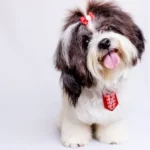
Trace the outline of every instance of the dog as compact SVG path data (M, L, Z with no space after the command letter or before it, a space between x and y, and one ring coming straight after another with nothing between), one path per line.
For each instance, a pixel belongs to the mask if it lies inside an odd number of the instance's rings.
M88 144L93 135L99 141L108 144L119 144L127 141L128 137L127 117L128 109L128 99L129 95L126 93L128 76L133 67L136 66L141 59L145 48L145 40L141 29L135 23L130 15L125 12L116 4L112 2L96 1L89 1L86 10L76 9L69 11L69 14L65 21L65 22L55 55L55 66L57 70L61 71L61 82L63 102L62 103L61 116L59 122L59 126L61 133L61 140L64 145L68 147L80 147ZM94 133L92 128L94 125Z

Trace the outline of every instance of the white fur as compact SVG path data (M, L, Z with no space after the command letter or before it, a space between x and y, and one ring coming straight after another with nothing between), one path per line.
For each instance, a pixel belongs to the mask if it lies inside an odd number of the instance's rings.
M100 141L104 143L114 144L119 144L123 142L127 141L127 127L125 121L127 119L128 105L128 96L126 92L124 95L124 92L127 88L128 83L126 80L125 83L123 87L120 87L120 83L118 82L117 84L116 91L118 98L119 102L119 106L112 112L108 110L105 109L103 104L102 97L102 92L100 88L99 87L88 89L84 89L78 101L78 103L76 107L70 106L67 95L64 93L63 105L61 115L61 125L60 123L61 131L61 139L64 145L68 147L75 147L82 146L86 145L91 138L91 130L90 126L94 123L95 124L97 124L96 134L96 138Z
M105 126L97 125L96 130L96 135L95 135L97 140L104 143L109 144L120 144L127 141L128 139L128 127L126 122L124 121L119 121L117 122L116 122L107 126Z
M125 78L127 76L130 62L132 58L137 57L136 47L129 41L129 39L119 34L112 32L106 32L104 33L95 33L90 43L89 50L87 58L87 65L89 70L95 78L97 82L97 86L94 88L89 88L91 89L84 88L80 96L76 107L71 106L68 101L67 93L64 93L64 97L63 102L59 127L60 127L61 131L61 139L63 144L68 147L76 147L83 146L87 144L91 138L91 130L90 126L93 124L97 124L96 134L95 135L98 140L104 143L108 143L110 144L114 143L118 144L127 141L127 128L125 123L126 117L128 110L128 96L126 92L124 95L124 91L127 91L126 83L128 83ZM105 81L101 75L99 71L103 71L103 67L99 64L98 60L98 50L97 48L98 42L104 38L109 38L111 41L111 47L121 49L121 52L124 53L126 60L125 60L127 64L122 67L122 69L116 69L113 74L113 78L109 81ZM102 93L104 89L110 89L116 92L119 101L119 105L114 111L110 111L104 108L102 97ZM67 48L69 40L71 36L71 32L76 25L76 23L66 30L63 36L63 39L66 38L63 42L65 47ZM64 51L65 59L67 56L67 51Z
M84 88L78 100L76 107L71 106L69 103L68 97L66 93L64 93L63 102L60 121L59 120L59 125L61 132L61 139L63 144L68 147L76 147L83 146L87 144L91 138L91 130L90 126L95 123L97 126L95 135L98 140L104 143L114 144L113 143L119 144L127 140L127 127L125 121L127 116L128 108L128 96L126 92L128 88L127 87L127 82L125 78L127 75L130 68L130 64L132 59L137 57L137 52L135 47L128 38L122 35L112 32L106 32L102 33L96 32L93 36L89 46L87 58L87 65L90 72L91 72L97 83L97 86L89 89L88 88ZM103 38L109 38L111 41L111 48L118 48L125 56L125 62L122 62L121 67L119 67L114 71L112 71L113 77L110 81L105 81L100 73L104 69L102 65L98 62L98 54L99 56L97 45ZM116 92L119 101L119 105L117 107L114 111L110 111L104 108L102 97L102 93L104 89L110 89ZM68 59L67 47L68 47L70 40L72 31L76 26L78 24L73 24L65 31L62 37L63 43L63 50L64 48L63 54L66 60ZM90 20L89 28L93 29L92 23Z
M71 119L70 117L73 117L71 116L69 117L68 115L64 115L63 118L61 128L61 139L63 144L68 147L79 147L84 146L88 143L92 136L91 129L89 125L82 122L76 118Z
M92 19L88 19L91 17L90 16L85 17L89 20L87 27L88 29L94 33L96 32L94 23Z
M89 45L89 50L87 58L87 65L89 70L95 78L96 78L102 82L103 82L103 80L101 76L98 74L100 74L99 71L100 69L102 72L103 68L97 60L98 60L98 52L99 52L98 48L98 44L102 39L107 38L111 40L111 45L110 49L117 48L125 55L125 59L126 58L124 63L126 63L128 68L131 63L132 59L133 58L137 58L137 52L136 47L132 44L128 38L124 36L114 32L108 32L100 33L98 32L94 34L91 41ZM117 76L121 73L118 69L117 71ZM116 79L116 76L113 75L115 79ZM123 68L123 72L125 69L126 68Z
M61 134L61 140L64 146L69 147L80 147L85 146L89 142L92 137L91 126L79 120L75 114L73 110L72 112L73 107L70 107L70 104L68 102L68 96L64 93L63 105L61 106L63 106L61 110L60 118L58 127L60 128Z
M98 32L94 34L90 45L91 45L91 49L97 49L97 47L96 47L98 44L102 39L107 38L111 40L111 47L109 48L119 48L119 49L121 48L125 54L126 56L127 61L129 62L133 59L130 58L136 58L137 56L137 52L136 48L131 42L128 38L120 34L110 31L109 32L99 33Z

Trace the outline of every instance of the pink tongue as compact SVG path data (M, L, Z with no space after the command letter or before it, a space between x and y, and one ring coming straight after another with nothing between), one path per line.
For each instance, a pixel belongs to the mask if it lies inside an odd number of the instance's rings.
M120 60L120 59L117 53L113 52L109 54L104 58L104 62L103 62L105 67L109 69L114 69L118 64Z

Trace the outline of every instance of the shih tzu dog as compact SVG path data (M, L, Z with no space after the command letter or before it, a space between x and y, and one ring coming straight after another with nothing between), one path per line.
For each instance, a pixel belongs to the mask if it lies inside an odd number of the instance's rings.
M92 1L88 3L87 10L83 11L78 9L70 11L65 23L55 56L55 65L58 70L61 71L61 78L63 98L61 117L59 123L61 134L61 140L64 145L70 147L78 147L86 145L93 136L92 128L94 124L94 137L101 142L111 144L119 144L127 140L127 133L126 117L128 106L128 97L131 96L126 93L126 80L130 71L138 62L141 58L144 51L144 40L143 33L128 14L120 9L116 4L109 2L102 2Z

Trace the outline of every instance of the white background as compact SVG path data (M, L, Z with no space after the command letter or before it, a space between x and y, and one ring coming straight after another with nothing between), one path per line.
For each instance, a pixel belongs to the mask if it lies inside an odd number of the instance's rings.
M42 150L65 149L61 144L59 140L59 134L55 127L55 122L61 103L61 97L59 85L59 73L54 70L53 61L53 56L60 33L63 18L66 13L66 8L70 8L76 4L83 5L84 0L15 0L0 0L0 150ZM133 150L150 149L150 99L148 94L150 85L149 71L148 64L148 55L150 55L148 51L148 38L148 7L148 0L119 0L120 5L127 11L131 13L136 22L142 29L145 35L147 41L146 48L146 52L140 65L135 69L131 78L131 85L128 89L132 92L128 97L134 101L130 103L131 108L131 112L129 121L130 125L130 138L128 143L117 146L112 146L106 145L93 141L87 146L81 149L89 150L93 149L114 150Z

